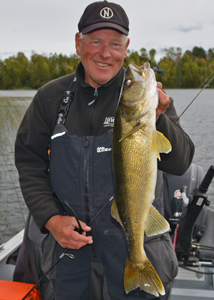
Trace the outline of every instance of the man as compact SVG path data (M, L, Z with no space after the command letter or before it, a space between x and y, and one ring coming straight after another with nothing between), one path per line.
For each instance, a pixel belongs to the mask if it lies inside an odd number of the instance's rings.
M78 66L75 74L64 76L45 85L36 94L21 124L17 135L16 146L16 163L20 176L20 183L25 200L36 223L42 233L51 233L57 242L56 251L57 258L68 248L69 250L57 265L56 277L54 281L55 296L57 300L76 299L90 299L91 267L92 263L103 264L107 280L108 292L110 299L158 299L137 289L126 295L123 285L124 267L127 254L127 245L124 233L120 225L111 216L110 211L111 205L110 201L114 195L114 183L111 162L111 140L114 115L121 94L124 75L123 62L127 55L129 24L128 18L122 7L116 4L105 1L93 3L86 8L78 25L79 31L76 35L76 52L81 58L81 62ZM183 174L191 163L194 151L194 147L190 139L183 131L180 126L173 123L177 117L172 101L161 89L159 82L159 105L157 109L157 130L161 131L169 140L172 145L172 153L163 156L158 165L159 169L177 175ZM162 240L169 244L169 238L164 236L156 243L148 243L147 249L152 249L152 244L158 246L160 258L165 256L172 261L162 278L166 291L166 296L159 296L164 300L169 294L168 286L176 274L177 268L175 257L164 248ZM82 226L82 232L78 231ZM162 268L161 263L156 262ZM77 219L81 221L79 225Z

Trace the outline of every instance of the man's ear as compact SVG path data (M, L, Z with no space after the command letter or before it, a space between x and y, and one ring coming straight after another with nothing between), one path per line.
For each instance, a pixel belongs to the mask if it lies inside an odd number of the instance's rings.
M128 37L125 48L125 53L124 58L128 57L127 56L127 53L128 47L130 43L130 39Z
M75 38L76 53L79 55L80 55L80 52L82 40L80 37L80 33L76 33Z

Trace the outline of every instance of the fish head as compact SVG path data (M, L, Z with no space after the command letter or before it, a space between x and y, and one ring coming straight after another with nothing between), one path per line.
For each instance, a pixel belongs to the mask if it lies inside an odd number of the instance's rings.
M130 62L127 69L125 77L123 89L123 93L120 101L126 111L126 115L136 118L137 113L140 116L149 112L153 110L153 111L157 108L158 102L157 84L154 71L150 67L149 62L145 62L142 66L137 66L132 62Z

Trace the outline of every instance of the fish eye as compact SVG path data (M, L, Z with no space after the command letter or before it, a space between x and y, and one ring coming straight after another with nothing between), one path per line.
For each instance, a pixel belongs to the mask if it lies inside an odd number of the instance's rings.
M133 81L129 78L127 78L124 83L125 86L129 86L132 82Z

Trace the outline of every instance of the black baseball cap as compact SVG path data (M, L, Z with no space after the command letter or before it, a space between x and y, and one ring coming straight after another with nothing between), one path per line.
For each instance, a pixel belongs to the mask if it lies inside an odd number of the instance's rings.
M98 1L100 2L95 2L87 6L78 24L78 30L84 34L86 34L99 29L109 28L114 29L128 36L129 30L129 20L123 8L118 4L106 1Z

